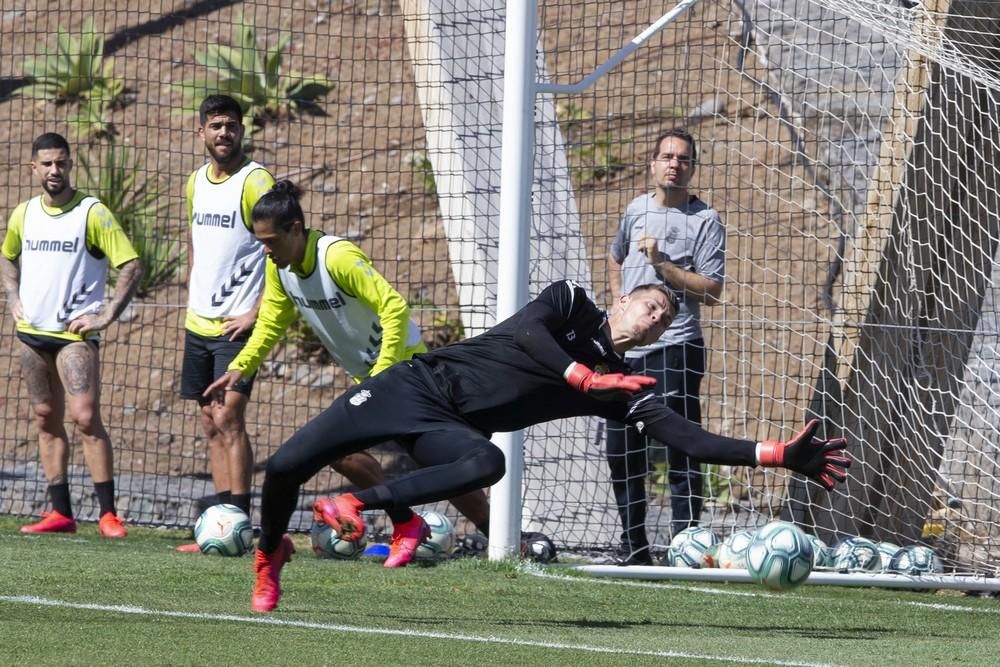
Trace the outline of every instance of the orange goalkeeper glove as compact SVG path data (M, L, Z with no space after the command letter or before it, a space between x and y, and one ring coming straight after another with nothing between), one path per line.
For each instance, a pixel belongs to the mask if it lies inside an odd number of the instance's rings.
M656 385L656 379L640 375L625 375L620 373L604 374L596 373L582 364L573 361L564 372L564 377L569 385L580 391L597 399L610 401L626 399L636 392Z
M758 464L765 467L783 467L800 473L819 483L828 490L832 490L837 483L846 480L846 470L852 462L845 452L848 443L844 437L827 440L817 439L813 437L820 424L819 419L814 419L798 434L792 439L786 442L766 441L758 443L757 454Z

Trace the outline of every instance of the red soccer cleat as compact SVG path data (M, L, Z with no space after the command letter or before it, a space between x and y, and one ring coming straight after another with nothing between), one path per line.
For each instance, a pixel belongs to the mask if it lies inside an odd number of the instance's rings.
M98 527L99 533L102 537L109 538L123 538L127 535L127 531L124 527L124 521L120 519L117 515L112 512L107 512L100 517Z
M430 528L422 517L415 513L409 521L394 527L389 556L384 563L384 567L391 568L404 566L412 560L421 542L431 536Z
M365 524L360 512L364 506L353 494L348 493L332 498L320 498L313 505L314 519L331 527L341 539L347 542L355 542L365 535Z
M276 608L281 595L280 580L280 572L285 563L289 562L295 550L290 538L284 535L277 549L272 553L266 554L258 549L255 554L254 561L254 568L256 579L252 600L251 609L255 612L270 612Z
M76 533L76 523L75 519L67 517L54 510L51 512L42 512L42 519L36 523L23 526L19 529L21 533Z
M180 545L175 548L175 551L183 553L201 553L200 547L196 541L191 543L187 543Z

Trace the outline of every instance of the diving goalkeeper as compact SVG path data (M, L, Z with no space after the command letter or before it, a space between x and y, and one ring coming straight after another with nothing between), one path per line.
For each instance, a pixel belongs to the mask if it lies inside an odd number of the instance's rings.
M656 382L650 377L631 375L623 354L630 348L657 340L677 312L675 297L661 285L643 285L620 297L608 315L597 307L582 288L569 280L553 283L517 313L482 334L415 357L353 387L290 438L268 461L261 496L261 533L254 564L256 580L252 600L253 611L270 612L280 599L280 571L291 555L292 543L284 534L297 503L299 487L329 462L390 439L404 440L416 455L434 456L438 463L357 493L316 500L313 515L336 530L343 540L357 540L365 531L360 512L366 509L394 510L442 500L496 483L505 474L505 456L488 438L493 432L518 430L544 421L590 414L629 423L651 437L706 462L733 465L784 467L803 474L829 489L847 477L843 469L849 466L845 439L815 440L816 421L788 442L755 442L711 434L664 406L648 388Z

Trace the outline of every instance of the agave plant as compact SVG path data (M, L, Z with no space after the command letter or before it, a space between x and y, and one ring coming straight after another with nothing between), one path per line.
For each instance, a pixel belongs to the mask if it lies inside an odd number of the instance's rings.
M128 148L113 143L103 149L96 163L93 155L80 155L81 174L80 185L82 190L99 198L112 213L131 241L145 269L136 295L145 297L159 286L172 280L185 259L178 241L167 236L157 222L168 206L155 180L139 178L143 173L143 164L137 159L130 159Z
M194 61L208 69L207 74L187 80L177 86L186 96L183 112L196 111L201 99L210 94L225 94L237 99L244 111L244 125L252 128L254 122L262 125L274 118L291 118L302 112L321 113L317 99L329 92L333 85L324 75L306 75L293 71L283 71L283 58L291 40L290 34L281 34L276 45L262 50L258 47L256 29L251 25L244 25L242 20L237 20L233 32L232 45L210 45L206 51L194 53Z
M114 135L114 128L107 119L107 112L123 101L125 90L124 81L115 77L113 60L104 58L104 36L96 31L93 17L86 17L79 39L61 28L57 32L55 50L46 49L40 57L24 59L21 67L29 84L16 92L23 96L36 99L50 99L58 104L76 102L80 107L68 120L78 136L86 138Z

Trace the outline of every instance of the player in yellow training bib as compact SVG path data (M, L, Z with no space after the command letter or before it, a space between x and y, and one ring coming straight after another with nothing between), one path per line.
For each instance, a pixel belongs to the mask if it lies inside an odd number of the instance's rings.
M116 539L127 535L115 506L112 446L100 414L99 333L117 319L133 296L143 272L135 250L111 212L98 200L74 189L69 181L72 164L69 144L60 134L44 133L32 143L31 169L43 193L17 206L10 217L3 242L0 273L11 312L15 319L23 381L28 393L39 434L39 451L53 508L39 522L21 527L24 533L75 533L76 525L71 506L68 478L69 443L64 421L66 410L78 429L99 504L99 534ZM108 263L120 272L111 298L104 302Z
M342 238L307 229L295 185L284 180L259 199L252 212L253 228L267 255L264 294L256 326L244 348L229 365L229 370L204 392L218 402L238 387L243 378L251 377L297 315L303 317L337 363L358 382L375 375L395 363L426 351L417 325L411 321L407 301L375 270L370 259L356 245ZM405 507L387 510L395 528L386 567L399 567L410 561L427 528L422 518ZM380 464L364 451L335 460L333 467L360 488L369 488L385 482ZM479 489L454 498L451 502L483 532L488 535L489 507L484 493ZM434 462L416 460L423 466Z
M264 279L264 251L251 230L250 212L260 196L273 186L273 177L262 165L247 158L242 147L244 132L242 108L232 97L212 94L201 102L198 134L210 160L191 175L185 188L192 244L188 307L185 322L185 341L180 397L197 401L209 451L209 465L216 493L210 504L231 503L250 513L253 454L245 426L245 414L253 382L252 374L243 380L218 404L202 398L206 387L225 372L227 365L242 350L256 321ZM197 543L178 546L178 551L199 552Z

